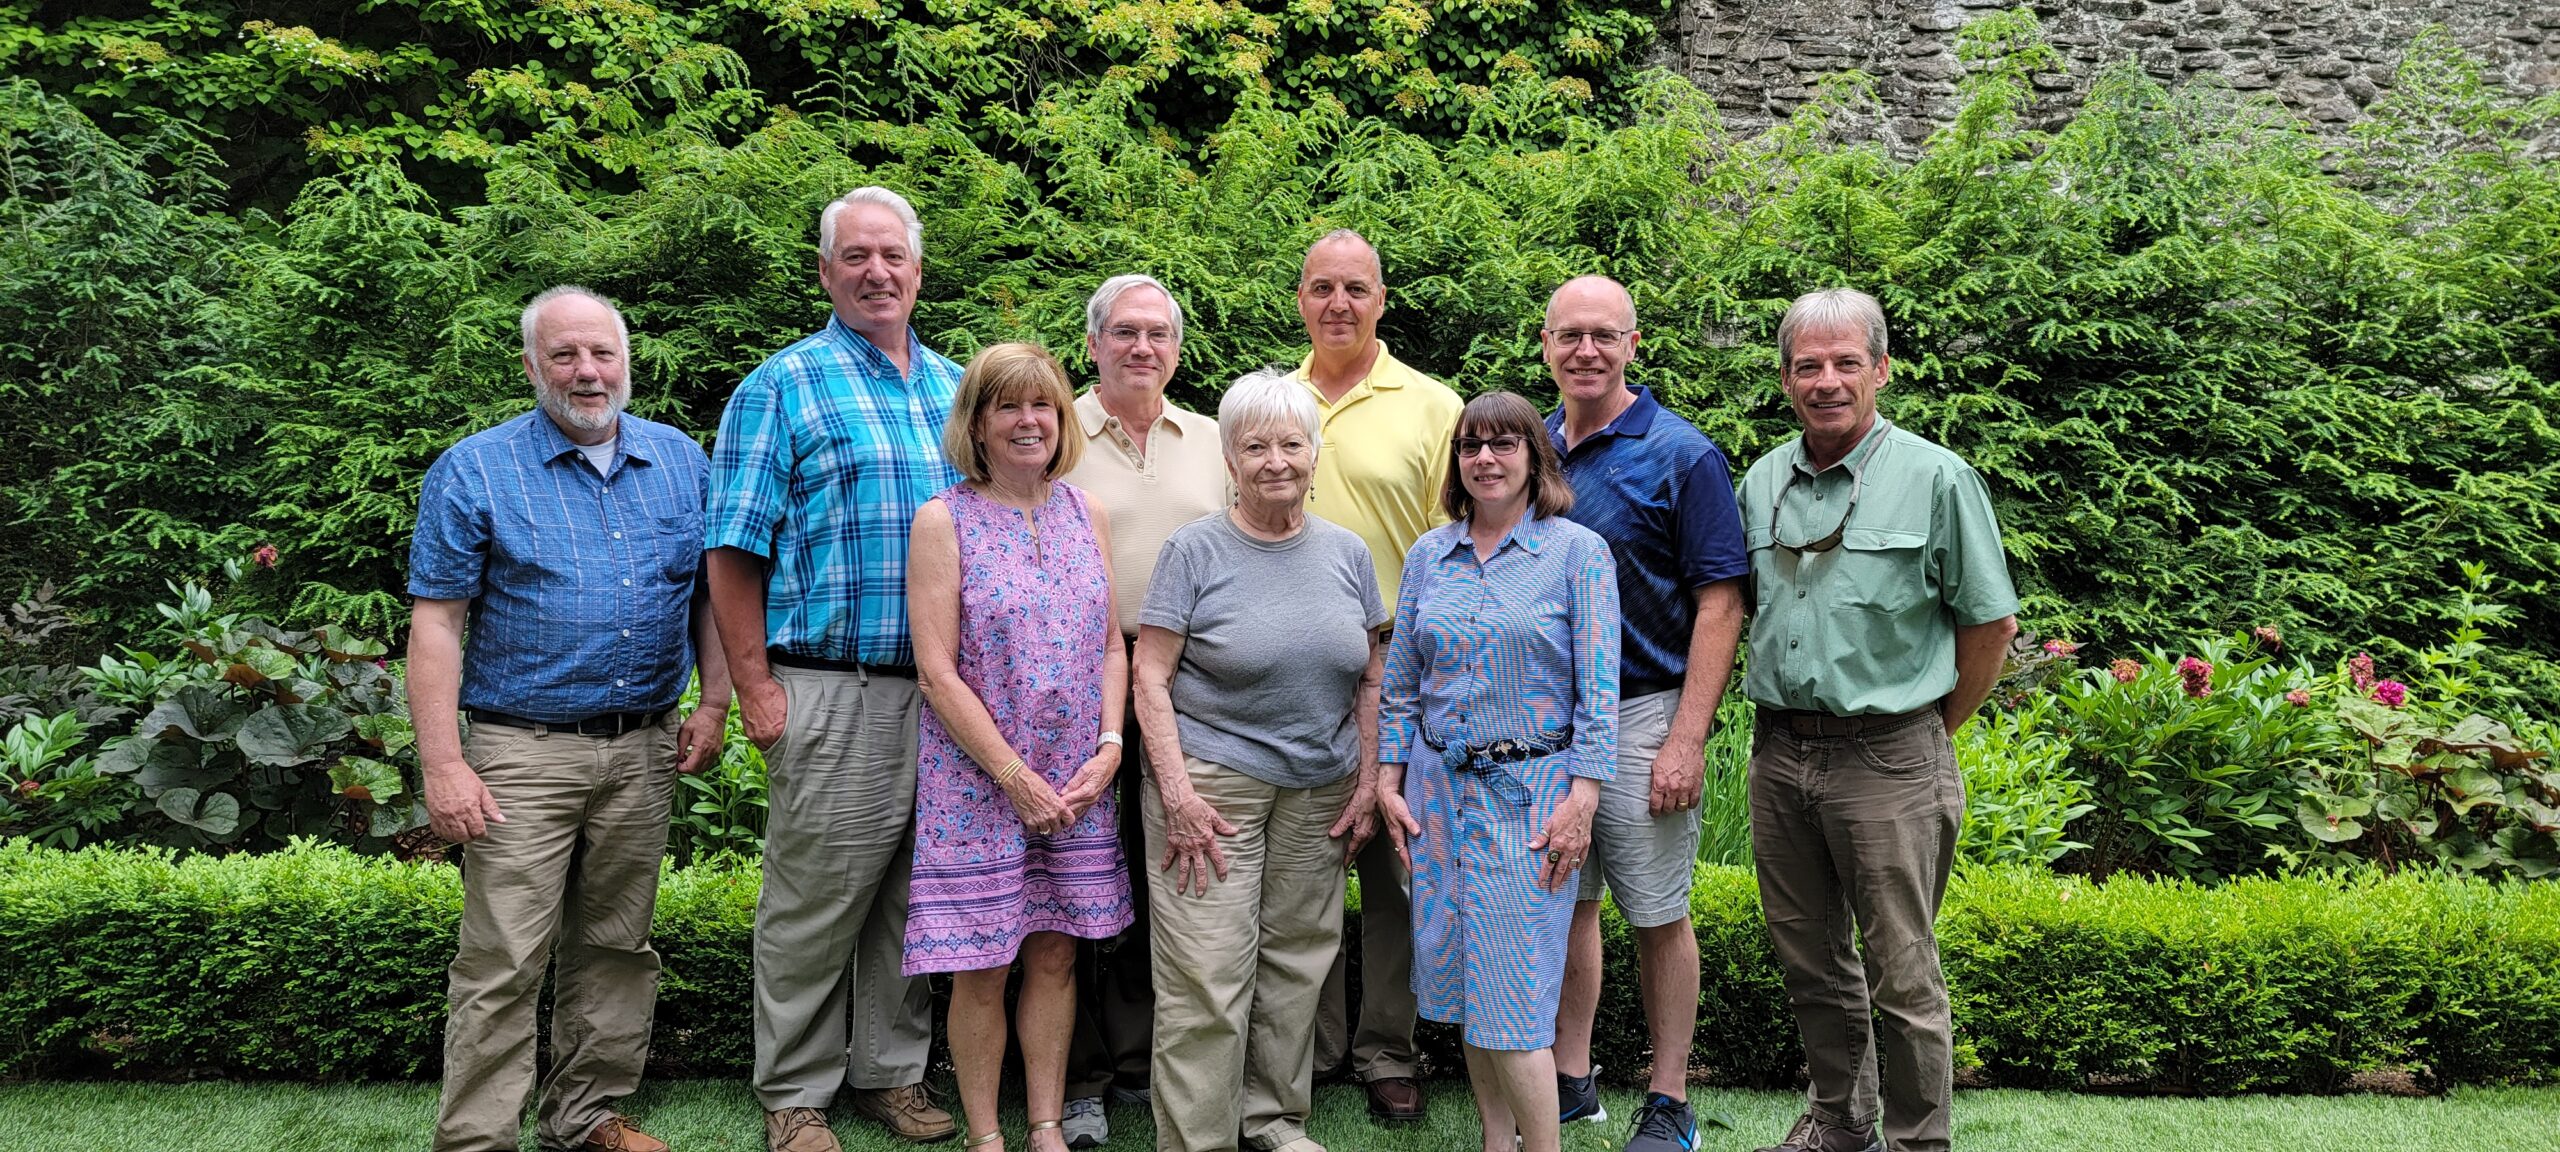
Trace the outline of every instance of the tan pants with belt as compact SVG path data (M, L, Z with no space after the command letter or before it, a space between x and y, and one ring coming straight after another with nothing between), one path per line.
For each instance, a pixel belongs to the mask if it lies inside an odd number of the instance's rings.
M1311 789L1280 788L1210 762L1190 757L1185 765L1193 788L1239 831L1219 841L1230 871L1201 895L1175 892L1169 880L1149 887L1156 1003L1151 1073L1158 1152L1223 1152L1243 1145L1266 1152L1303 1136L1312 1094L1313 1024L1323 982L1340 946L1346 866L1340 843L1327 834L1358 785L1353 777ZM1148 861L1162 861L1166 849L1165 812L1152 781L1141 792Z
M575 1146L638 1086L647 1054L661 962L649 940L677 756L677 718L671 714L661 725L608 739L493 725L475 725L463 751L506 818L463 849L464 903L457 954L450 967L444 1079L434 1142L437 1152L516 1152L525 1100L535 1087L536 1003L547 962L553 969L552 1066L540 1085L539 1139L545 1146Z
M768 752L768 825L753 943L755 1059L751 1085L766 1109L829 1108L840 1086L878 1090L918 1083L924 1074L930 1035L930 993L926 980L901 976L910 871L920 695L914 678L776 666L772 673L788 697L785 730Z

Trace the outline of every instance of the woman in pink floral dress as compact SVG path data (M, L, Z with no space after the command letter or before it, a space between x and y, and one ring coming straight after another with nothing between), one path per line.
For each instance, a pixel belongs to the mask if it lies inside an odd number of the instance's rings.
M1061 433L1072 399L1058 362L1034 344L998 344L972 358L957 392L942 448L967 479L923 506L914 523L907 582L919 680L927 705L920 719L915 841L902 971L955 973L948 1028L971 1149L1001 1150L995 1106L1008 1029L1002 996L1016 956L1024 968L1015 1020L1026 1071L1030 1145L1039 1152L1066 1152L1060 1131L1066 1053L1072 1032L1074 939L1108 939L1130 925L1133 909L1114 802L1128 667L1110 596L1106 516L1076 488L1053 480L1075 464L1083 438Z

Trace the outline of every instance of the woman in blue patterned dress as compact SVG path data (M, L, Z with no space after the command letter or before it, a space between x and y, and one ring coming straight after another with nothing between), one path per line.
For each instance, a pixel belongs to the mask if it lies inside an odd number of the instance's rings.
M1423 1018L1459 1024L1487 1151L1557 1152L1559 1123L1552 1045L1572 911L1600 782L1614 774L1620 638L1614 564L1601 537L1561 517L1573 500L1537 411L1522 397L1498 391L1470 400L1458 420L1441 504L1454 521L1422 536L1406 556L1386 667L1380 724L1381 806L1384 825L1412 872L1413 990Z
M1030 344L998 344L971 360L956 393L942 447L966 480L921 507L911 538L908 587L919 684L928 706L920 717L915 841L902 971L955 973L947 1026L971 1148L1002 1152L995 1106L1008 1033L1002 997L1016 955L1025 968L1015 1016L1026 1073L1030 1144L1041 1152L1066 1152L1061 1132L1065 1060L1073 1023L1074 940L1114 937L1132 922L1132 903L1114 799L1127 680L1126 653L1112 609L1105 514L1074 487L1054 480L1075 464L1084 438L1060 433L1072 400L1063 371L1047 352Z

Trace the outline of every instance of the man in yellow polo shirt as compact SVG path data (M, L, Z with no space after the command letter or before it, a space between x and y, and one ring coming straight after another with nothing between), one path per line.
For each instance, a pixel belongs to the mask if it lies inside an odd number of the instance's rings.
M1358 233L1345 228L1321 237L1307 252L1296 296L1312 349L1295 374L1317 397L1323 437L1308 505L1312 514L1359 533L1370 550L1382 598L1394 604L1405 555L1417 538L1444 520L1439 510L1450 436L1464 402L1451 388L1397 361L1376 334L1387 292L1377 251ZM1410 987L1411 934L1405 870L1385 837L1376 837L1355 861L1361 879L1362 1005L1357 1030L1349 1035L1341 960L1326 984L1318 1027L1317 1068L1332 1069L1345 1061L1366 1087L1373 1118L1413 1122L1425 1117L1425 1100L1417 1085L1413 1034L1417 1009Z

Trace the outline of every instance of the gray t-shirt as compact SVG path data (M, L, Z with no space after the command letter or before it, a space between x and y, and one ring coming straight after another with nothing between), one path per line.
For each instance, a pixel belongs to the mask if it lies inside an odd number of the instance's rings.
M1139 622L1181 633L1186 641L1169 689L1184 754L1228 767L1276 787L1309 788L1338 781L1358 768L1359 740L1354 708L1360 678L1368 663L1370 634L1390 620L1365 543L1349 530L1309 515L1301 531L1286 541L1266 542L1247 536L1224 510L1188 523L1171 534L1159 556Z

